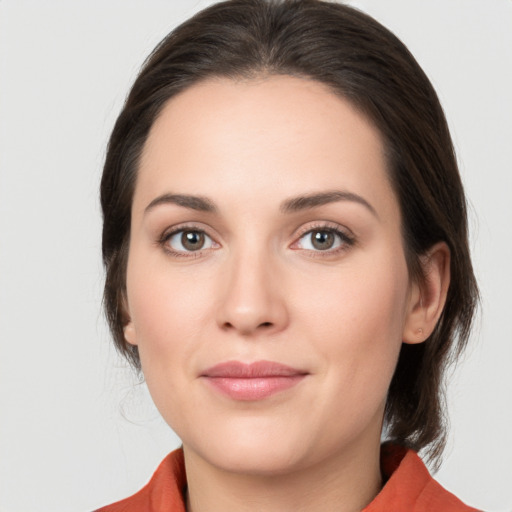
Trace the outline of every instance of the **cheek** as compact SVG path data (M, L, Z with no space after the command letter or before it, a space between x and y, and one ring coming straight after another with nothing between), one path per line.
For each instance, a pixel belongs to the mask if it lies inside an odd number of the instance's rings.
M129 261L127 272L127 289L129 310L136 335L136 341L146 377L170 364L178 365L180 360L187 357L188 353L193 350L194 343L204 325L205 312L208 302L208 295L198 276L186 269L182 272L171 272L168 264L160 258L149 259L133 251Z
M193 273L169 272L169 266L155 261L151 264L139 265L135 254L128 267L127 280L128 302L133 323L144 377L153 400L163 416L173 429L180 432L187 431L188 408L193 399L190 395L190 383L194 377L192 373L193 368L194 354L201 349L205 329L208 303L208 293L194 277Z
M301 300L301 317L322 325L334 335L336 330L341 337L344 332L354 330L362 336L373 331L384 336L400 337L404 321L409 286L407 269L404 261L395 261L392 254L390 258L359 260L357 265L348 265L339 269L329 269L329 272L312 274L297 284L303 288L295 293ZM313 310L315 314L305 314Z
M406 312L409 282L405 261L397 260L395 253L378 259L380 264L376 266L375 259L360 260L358 265L347 265L346 271L341 267L338 275L325 276L322 280L316 274L315 279L305 280L305 287L299 295L303 298L298 315L302 320L308 339L315 340L316 349L322 353L322 359L330 363L324 367L332 384L332 389L342 393L350 388L354 407L362 406L373 399L374 403L384 400L397 360L402 341L402 335Z

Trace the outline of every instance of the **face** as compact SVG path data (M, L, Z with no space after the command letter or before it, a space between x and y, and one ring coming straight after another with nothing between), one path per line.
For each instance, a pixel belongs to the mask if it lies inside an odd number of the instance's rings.
M127 275L127 307L130 321L125 330L127 341L138 346L146 383L161 414L183 440L185 451L214 466L249 473L279 473L309 467L323 460L347 456L370 445L378 446L387 391L396 363L414 294L405 262L398 202L389 182L380 134L361 114L318 82L284 76L241 82L219 79L197 84L169 101L152 128L142 155L133 204Z

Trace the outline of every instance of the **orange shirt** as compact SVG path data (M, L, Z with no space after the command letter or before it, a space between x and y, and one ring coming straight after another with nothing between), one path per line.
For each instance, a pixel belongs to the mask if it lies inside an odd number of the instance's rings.
M381 453L381 467L386 483L381 491L375 498L362 512L478 512L473 508L467 506L433 479L419 457L414 451L391 445L383 445ZM162 462L147 485L134 495L111 505L99 509L95 512L185 512L184 493L186 486L186 477L182 450L178 449L170 453Z

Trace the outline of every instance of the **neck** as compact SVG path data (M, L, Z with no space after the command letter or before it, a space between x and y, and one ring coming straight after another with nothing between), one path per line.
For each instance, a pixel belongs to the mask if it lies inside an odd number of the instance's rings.
M263 510L267 512L359 512L370 503L380 490L382 485L380 469L380 445L377 441L373 446L364 446L362 451L352 445L348 450L334 454L318 463L283 474L242 474L220 468L209 463L192 450L184 448L188 484L187 512L251 512Z

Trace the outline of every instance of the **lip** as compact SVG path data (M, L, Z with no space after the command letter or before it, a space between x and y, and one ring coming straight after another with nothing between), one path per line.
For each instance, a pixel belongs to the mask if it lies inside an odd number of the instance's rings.
M259 361L248 364L237 361L228 361L216 365L204 371L200 376L211 385L214 389L235 400L246 401L253 401L262 400L280 392L287 390L296 385L309 374L305 371L275 362L269 361Z

